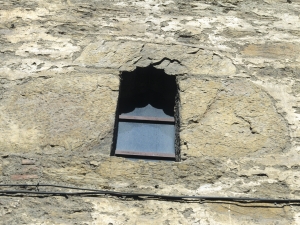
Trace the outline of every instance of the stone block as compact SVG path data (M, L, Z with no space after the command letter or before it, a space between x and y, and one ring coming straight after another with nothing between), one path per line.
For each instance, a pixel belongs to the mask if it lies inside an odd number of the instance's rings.
M11 176L11 180L15 181L22 180L28 180L37 179L40 177L37 175L30 174L32 175L13 175Z
M289 147L288 128L284 119L276 110L273 101L265 91L250 82L239 80L204 80L192 78L179 81L181 101L181 143L187 147L182 149L182 154L186 154L193 157L208 156L220 157L224 156L229 157L236 157L247 156L260 157L264 154L280 153L284 149Z
M23 159L21 163L23 165L34 165L35 163L33 160Z

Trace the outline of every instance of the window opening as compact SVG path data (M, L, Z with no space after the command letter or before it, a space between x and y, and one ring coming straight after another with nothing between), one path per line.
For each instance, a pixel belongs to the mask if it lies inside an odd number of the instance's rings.
M138 68L132 72L122 72L116 119L113 148L112 149L112 155L134 158L150 158L172 160L179 161L180 156L179 151L178 119L177 94L177 86L175 76L166 75L163 70L156 69L152 66L145 68Z

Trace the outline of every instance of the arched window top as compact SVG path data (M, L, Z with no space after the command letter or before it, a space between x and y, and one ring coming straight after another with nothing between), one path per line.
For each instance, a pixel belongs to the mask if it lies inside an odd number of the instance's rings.
M133 114L140 113L144 113L148 110L159 115L163 116L162 112L167 116L174 116L175 96L177 92L177 88L175 78L174 76L167 75L161 70L156 69L153 67L146 68L138 68L133 72L126 72L122 74L121 81L121 88L119 98L119 113L128 113L132 112Z
M164 109L156 106L156 107L154 106L150 103L146 104L148 105L142 106L137 106L131 111L122 111L120 115L139 116L148 117L167 118L172 118L174 113L173 112L171 113Z

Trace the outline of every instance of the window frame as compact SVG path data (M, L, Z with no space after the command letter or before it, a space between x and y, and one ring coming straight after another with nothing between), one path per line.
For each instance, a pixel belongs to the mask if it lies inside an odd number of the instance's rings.
M172 161L179 162L181 157L180 150L180 111L179 113L180 105L179 90L177 78L176 76L168 75L163 71L165 70L157 69L152 65L145 68L138 67L133 71L129 72L125 71L120 74L120 81L119 93L115 118L113 140L111 147L110 155L113 156L128 158ZM120 122L133 122L157 124L165 124L172 125L174 130L173 143L172 150L166 150L165 153L154 151L155 152L147 151L124 150L119 147L117 150L117 142ZM128 106L123 104L125 102L129 103L129 109L134 104L136 109L140 107L134 103L136 97L140 96L135 94L133 100L131 96L135 93L136 85L140 83L140 78L145 73L152 76L147 78L149 82L158 82L163 83L168 86L160 86L162 93L169 93L163 102L168 99L170 100L166 102L166 108L170 104L172 104L172 108L168 108L169 113L165 112L169 117L160 117L160 115L156 115L156 117L148 116L126 115ZM169 110L173 110L171 115ZM170 99L171 95L175 96ZM156 89L152 90L156 93ZM160 95L159 97L154 99L160 99Z
M122 115L118 115L118 125L120 121L133 122L137 122L156 124L171 124L175 127L175 118L173 117L166 117L168 118L162 117L154 117L138 116ZM115 155L118 156L131 156L135 157L139 156L144 157L155 157L171 159L176 159L175 144L174 142L174 153L162 153L156 152L132 151L119 149L115 148ZM174 139L176 138L176 134L174 134Z

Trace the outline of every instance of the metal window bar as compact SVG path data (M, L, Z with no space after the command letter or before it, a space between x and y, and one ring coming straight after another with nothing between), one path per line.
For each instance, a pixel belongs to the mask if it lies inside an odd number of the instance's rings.
M152 157L169 158L175 158L175 152L174 154L170 153L164 153L148 152L142 152L130 151L116 150L115 153L116 155L131 156L139 156Z
M142 121L150 121L157 122L155 121L162 122L169 122L174 123L175 121L173 117L169 118L155 117L138 116L121 115L119 115L119 119L124 120Z

